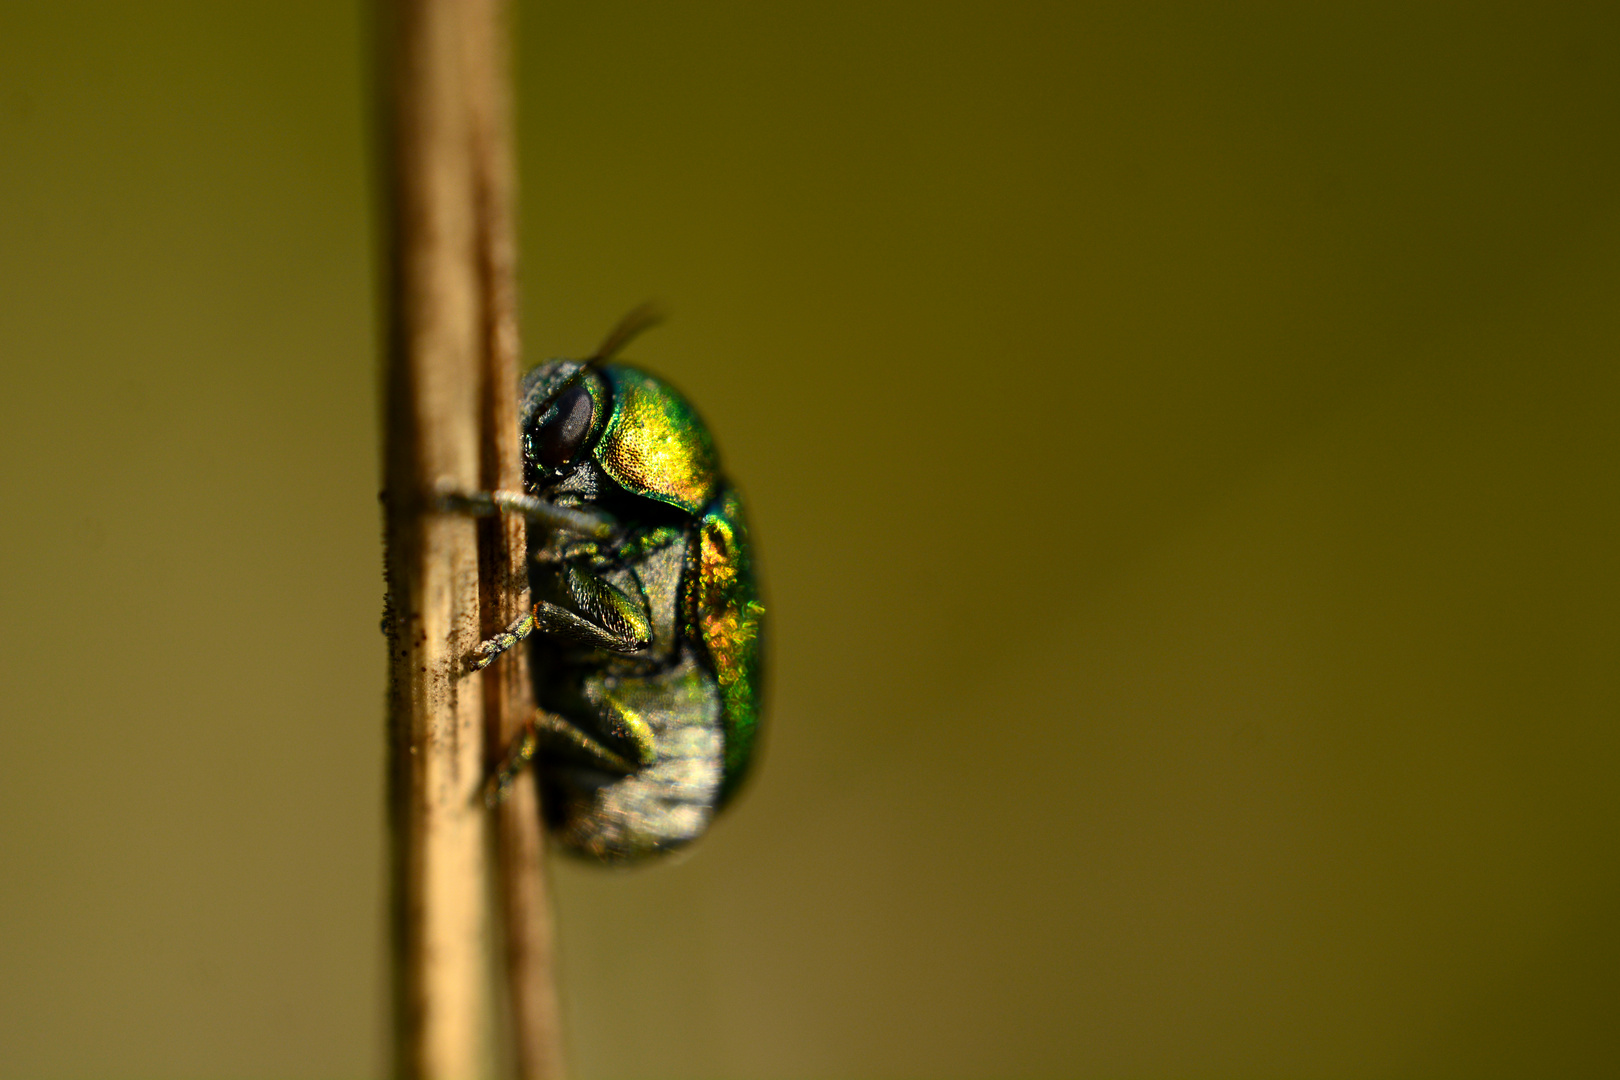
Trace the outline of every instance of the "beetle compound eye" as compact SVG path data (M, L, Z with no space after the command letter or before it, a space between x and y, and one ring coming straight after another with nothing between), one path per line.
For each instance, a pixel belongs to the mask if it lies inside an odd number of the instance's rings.
M565 464L577 454L592 425L594 405L591 395L584 386L576 384L561 395L541 422L531 445L540 464L552 468Z

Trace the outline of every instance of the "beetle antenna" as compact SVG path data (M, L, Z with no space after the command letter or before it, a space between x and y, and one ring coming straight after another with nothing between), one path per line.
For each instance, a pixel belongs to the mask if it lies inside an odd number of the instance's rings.
M655 303L647 302L638 306L623 317L609 333L592 355L584 360L586 366L595 367L611 359L641 333L665 321L665 314Z
M547 397L532 409L532 415L540 415L567 390L578 384L586 371L597 367L611 359L631 341L641 333L664 321L665 315L655 303L647 302L635 308L620 320L594 352L580 362L580 367L560 383L553 387Z

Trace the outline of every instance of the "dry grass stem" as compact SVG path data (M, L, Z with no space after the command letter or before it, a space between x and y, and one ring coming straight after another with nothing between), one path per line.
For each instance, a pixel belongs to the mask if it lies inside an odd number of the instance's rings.
M388 117L389 307L385 463L390 651L390 805L393 840L396 1072L401 1077L458 1080L488 1073L490 957L486 817L479 796L486 767L486 718L492 744L503 745L531 707L521 649L480 676L467 675L464 662L486 627L504 626L524 591L524 524L516 517L489 523L481 539L471 518L429 511L436 490L519 486L515 411L516 335L511 165L500 0L389 0L382 13ZM557 1077L556 1009L534 785L528 778L497 814L497 855L504 871L499 895L517 1022L527 1045L517 1056L524 1077Z
M466 0L466 67L469 77L472 155L477 203L477 242L482 304L482 485L488 490L522 490L522 472L515 391L519 365L518 299L516 277L515 182L511 134L509 58L506 47L509 14L504 0ZM514 1041L514 1066L519 1080L559 1080L563 1074L559 1007L554 976L552 925L543 864L544 846L534 771L522 774L494 810L495 903ZM480 522L482 626L485 638L504 630L528 605L526 522L512 514ZM532 716L534 705L525 648L511 649L484 671L484 708L490 767L494 766Z

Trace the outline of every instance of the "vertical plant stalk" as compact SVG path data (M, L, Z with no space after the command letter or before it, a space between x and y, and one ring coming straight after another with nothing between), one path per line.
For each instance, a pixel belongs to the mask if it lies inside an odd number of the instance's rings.
M386 78L389 311L384 455L390 661L390 813L393 842L395 1074L411 1080L467 1080L487 1072L489 959L486 816L479 800L485 757L481 679L464 677L466 656L479 640L478 552L474 521L466 517L433 512L433 493L444 488L474 490L480 482L480 378L483 326L469 96L464 51L464 6L456 0L385 0L381 9Z
M477 203L477 241L482 303L482 482L488 490L521 490L523 481L516 401L520 346L516 273L515 177L510 96L510 59L505 45L510 16L505 0L464 0L467 22L465 63L469 76L472 162ZM514 1045L513 1061L518 1080L560 1080L563 1074L560 1013L554 976L554 941L544 867L544 844L535 775L532 769L524 773L494 810L495 905ZM480 586L483 634L487 638L505 629L528 605L526 523L519 515L509 515L480 523ZM525 648L511 649L484 671L484 716L490 768L496 766L533 716L534 704Z
M464 660L481 638L506 626L527 601L525 522L515 516L481 522L431 511L437 491L521 488L515 395L518 361L513 175L503 0L386 0L383 15L387 81L390 274L385 465L390 651L390 806L393 831L395 1073L413 1080L457 1080L489 1072L489 847L480 795L488 764L520 731L533 709L524 649L514 650L480 675L468 675ZM561 1075L559 1026L537 794L532 774L523 777L495 814L496 900L522 1080L557 1080Z

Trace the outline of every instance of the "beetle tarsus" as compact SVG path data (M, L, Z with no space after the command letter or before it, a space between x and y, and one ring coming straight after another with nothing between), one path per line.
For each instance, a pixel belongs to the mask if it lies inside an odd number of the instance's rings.
M508 795L513 784L532 761L538 747L538 737L535 723L531 720L518 736L500 764L485 783L483 797L485 806L492 809Z
M491 664L496 658L528 637L536 627L538 609L524 613L505 630L482 642L468 657L468 669L473 672L479 671Z

